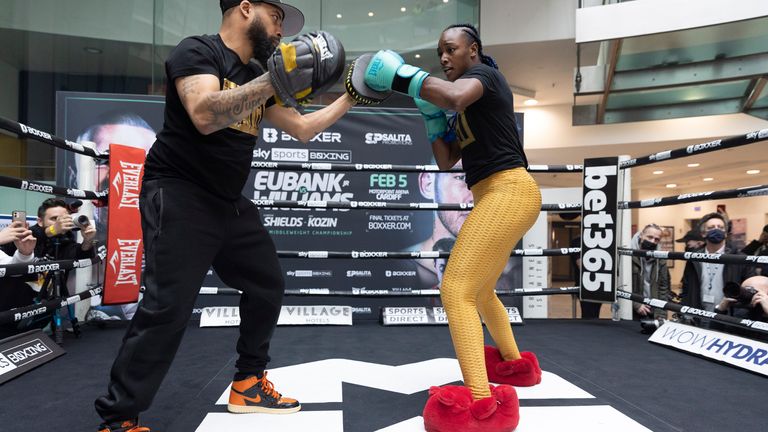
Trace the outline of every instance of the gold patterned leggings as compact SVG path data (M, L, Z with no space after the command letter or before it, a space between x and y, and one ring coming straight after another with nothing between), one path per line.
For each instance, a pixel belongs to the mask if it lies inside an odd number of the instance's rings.
M485 367L483 330L480 316L485 322L490 334L505 360L520 359L520 354L511 329L506 309L496 295L494 289L514 247L539 216L541 204L541 195L537 184L524 168L516 168L495 173L474 185L471 190L474 197L474 208L462 226L448 262L441 288L441 298L447 314L450 332L465 384L470 389L475 400L491 396Z

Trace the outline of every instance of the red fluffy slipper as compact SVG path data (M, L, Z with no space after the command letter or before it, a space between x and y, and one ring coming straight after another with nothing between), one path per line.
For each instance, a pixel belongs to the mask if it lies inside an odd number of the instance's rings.
M466 386L450 386L430 387L430 396L425 406L423 414L426 432L511 432L516 428L519 422L519 402L515 389L508 385L490 386L492 397L473 401L471 391Z
M521 359L508 361L504 360L499 350L495 347L485 345L485 363L489 381L491 382L516 386L533 386L540 383L542 372L535 354L531 352L521 352Z

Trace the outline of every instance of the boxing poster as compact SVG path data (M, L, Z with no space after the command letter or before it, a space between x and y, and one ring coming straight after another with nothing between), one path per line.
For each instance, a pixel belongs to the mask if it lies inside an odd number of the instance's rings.
M460 228L470 211L338 209L295 209L261 208L261 218L274 240L278 250L303 251L450 251ZM268 162L372 163L377 164L433 165L431 146L427 139L422 118L415 108L387 108L355 107L336 123L304 144L264 120L253 153L253 161ZM250 199L389 202L396 203L472 203L472 196L464 182L464 173L432 173L301 171L252 170L242 193ZM389 259L280 259L288 292L317 294L345 292L351 295L410 295L425 292L437 292L446 263L445 259L399 260ZM163 121L163 99L153 96L113 95L63 92L58 95L56 134L68 139L99 142L109 133L121 132L122 143L149 149ZM60 149L57 156L59 184L75 184L83 165ZM502 288L518 288L522 286L522 258L511 258L497 287ZM203 283L203 287L225 287L212 269ZM522 115L518 115L518 127L522 129ZM92 187L98 190L101 183L96 180ZM310 112L319 107L308 107L305 111ZM97 164L89 169L98 170L101 165Z

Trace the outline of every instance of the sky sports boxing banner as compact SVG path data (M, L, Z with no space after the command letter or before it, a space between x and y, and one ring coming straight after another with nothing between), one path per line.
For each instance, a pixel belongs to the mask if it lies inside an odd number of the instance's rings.
M469 211L413 211L330 209L295 209L261 208L262 221L271 234L279 250L395 251L448 250ZM362 107L354 108L340 120L305 145L264 120L253 153L253 162L316 162L427 165L434 164L421 116L416 109L394 109ZM464 182L464 173L431 173L317 172L253 170L243 190L246 198L261 200L328 200L408 203L469 203L473 199ZM319 295L329 290L346 290L355 295L401 293L405 295L438 288L446 260L360 260L282 259L287 288ZM99 146L111 142L149 149L163 122L163 98L146 96L61 92L57 97L57 134L71 140L91 140ZM57 156L59 183L70 185L83 178L82 165L61 150ZM512 258L499 282L499 288L512 289L522 287L522 259ZM108 177L102 165L96 164L92 173L96 190L106 189ZM202 285L208 287L225 287L212 270ZM97 229L105 230L106 208L96 209ZM518 115L518 125L522 137L522 115ZM311 112L318 107L309 107L306 111ZM220 298L213 304L223 304Z

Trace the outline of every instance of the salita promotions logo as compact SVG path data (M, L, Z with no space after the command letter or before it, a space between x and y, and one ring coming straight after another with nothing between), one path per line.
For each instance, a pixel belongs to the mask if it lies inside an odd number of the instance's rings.
M343 173L282 172L260 171L255 174L254 185L254 199L259 200L321 201L337 201L348 202L354 200L354 195L350 190L350 182Z
M120 161L119 170L116 174L112 183L114 190L114 195L119 198L118 208L139 208L140 177L143 164Z

